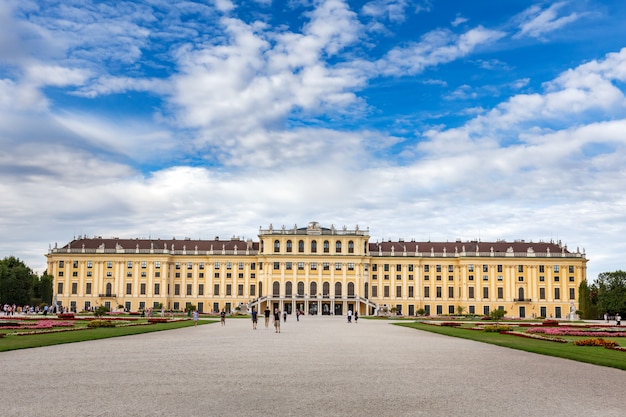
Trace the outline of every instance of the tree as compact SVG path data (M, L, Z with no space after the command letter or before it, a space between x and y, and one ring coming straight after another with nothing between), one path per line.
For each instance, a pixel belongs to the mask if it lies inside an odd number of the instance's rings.
M48 305L52 304L53 296L53 277L46 272L40 277L35 276L33 280L33 295L34 299L33 304L38 303L42 303Z
M503 318L507 312L505 310L501 309L496 309L491 311L490 312L489 316L490 314L491 319L496 321L497 322Z
M579 309L581 313L579 314L582 319L598 319L598 311L597 306L594 299L594 292L592 292L592 288L588 287L586 280L585 280L580 283L579 288Z
M37 275L21 261L14 257L8 257L0 261L0 304L6 304L26 305L31 303L31 298L33 294L33 279Z
M457 312L457 315L461 316L462 314L463 316L464 310L464 306L460 305L459 304L456 308Z
M595 284L597 288L597 305L600 312L607 312L610 314L615 314L619 312L626 312L626 272L621 270L613 272L606 272L599 274Z

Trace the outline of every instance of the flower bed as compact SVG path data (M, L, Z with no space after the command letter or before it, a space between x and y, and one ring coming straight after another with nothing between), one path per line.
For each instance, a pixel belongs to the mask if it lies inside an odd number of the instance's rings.
M532 328L527 330L527 333L542 333L547 335L564 336L596 337L604 337L608 336L613 337L626 337L626 332L615 331L613 330L600 330L592 331L576 329L569 327L562 327L560 328Z
M600 338L596 338L592 339L584 339L575 341L574 344L576 346L594 346L603 347L607 348L612 349L619 347L619 344L613 341L607 340Z
M547 341L561 343L568 343L567 340L562 339L557 337L546 337L540 334L531 334L523 332L511 331L505 331L500 334L505 334L518 337L530 338L531 339Z

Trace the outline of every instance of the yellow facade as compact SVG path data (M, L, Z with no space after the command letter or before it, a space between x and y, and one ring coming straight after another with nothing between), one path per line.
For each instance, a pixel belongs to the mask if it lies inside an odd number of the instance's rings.
M63 247L50 249L48 253L48 273L54 277L55 302L78 312L101 305L135 311L162 306L166 309L182 310L191 303L203 312L231 311L237 308L278 309L291 313L298 309L307 314L326 314L345 315L349 309L366 315L387 312L413 316L423 311L429 315L466 314L486 314L497 308L505 309L509 317L540 317L567 318L578 309L578 286L586 277L586 256L578 250L572 253L559 243L529 242L419 242L389 241L371 244L369 230L325 228L312 221L307 227L259 229L258 242L237 239L223 240L184 240L79 238Z

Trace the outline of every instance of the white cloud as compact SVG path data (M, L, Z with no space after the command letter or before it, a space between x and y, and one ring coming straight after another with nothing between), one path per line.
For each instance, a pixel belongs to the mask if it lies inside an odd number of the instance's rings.
M558 2L551 5L544 11L540 6L534 5L527 9L517 17L521 22L519 25L519 32L513 36L516 38L527 36L537 38L541 37L545 34L559 29L568 24L577 20L582 16L574 12L566 16L558 17L558 11L568 3L565 2Z
M441 29L430 32L423 36L420 42L405 47L393 49L381 60L377 64L382 74L389 75L396 75L407 74L412 75L422 72L425 68L451 62L456 59L466 56L481 45L487 45L496 41L505 36L503 32L486 29L480 26L458 36L450 31Z

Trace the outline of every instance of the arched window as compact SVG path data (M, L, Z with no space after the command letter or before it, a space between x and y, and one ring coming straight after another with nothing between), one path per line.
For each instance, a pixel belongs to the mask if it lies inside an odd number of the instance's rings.
M300 296L304 296L305 288L304 282L300 281L297 285L297 295Z
M289 239L286 243L286 251L290 253L291 251L292 253L292 241L290 240Z
M112 294L112 285L111 283L107 283L106 286L106 296L111 296Z
M348 297L354 297L354 287L355 289L354 283L350 282L352 283L348 283Z
M304 241L302 240L301 239L298 243L298 251L299 253L303 253L304 251Z
M325 240L327 241L324 241L323 245L323 249L324 253L329 253L329 241Z
M313 253L317 253L317 244L316 240L313 240L311 243L311 252Z
M288 281L287 283L286 281L285 292L285 296L290 297L292 296L292 282Z
M336 282L338 283L335 283L335 296L336 298L340 298L342 295L342 285L340 282Z
M310 295L313 296L317 296L317 283L315 282L311 282L310 285Z
M518 293L519 300L522 301L524 300L524 288L519 288Z
M348 244L348 253L352 254L353 252L354 254L354 243L353 241L349 241Z
M280 252L280 244L279 240L275 240L274 243L274 251L275 253Z
M278 297L280 294L280 283L277 281L276 280L273 284L273 295L274 297Z
M330 286L328 282L324 282L323 285L323 295L328 298L330 290Z
M342 249L342 245L340 240L336 241L336 253L341 253Z

